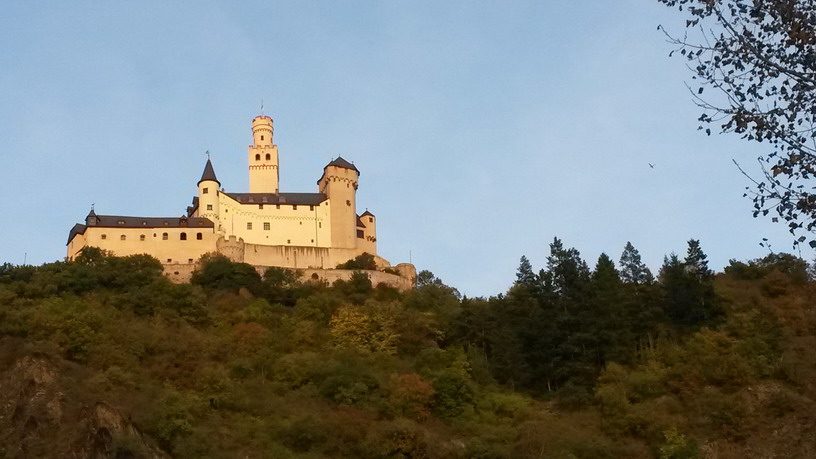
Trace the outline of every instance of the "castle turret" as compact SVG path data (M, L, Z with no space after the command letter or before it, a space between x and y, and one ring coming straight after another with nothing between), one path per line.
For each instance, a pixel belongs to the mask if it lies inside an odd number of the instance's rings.
M279 193L279 174L277 146L273 144L273 120L267 116L257 116L252 121L252 128L254 144L249 146L248 151L249 177L249 193Z
M376 239L377 235L376 228L376 216L369 211L367 209L360 217L361 222L365 225L365 238L367 242L374 246L374 250L369 252L376 255Z
M208 159L201 178L198 184L198 216L207 218L215 224L216 233L220 227L219 212L219 193L220 183L216 176L210 159Z
M94 208L92 207L89 213L86 217L85 222L86 220L86 226L96 226L99 222L99 218L95 212Z
M322 175L318 182L320 192L326 195L329 201L331 230L331 246L339 248L356 248L357 235L356 192L358 186L359 170L353 165L340 156L326 166Z

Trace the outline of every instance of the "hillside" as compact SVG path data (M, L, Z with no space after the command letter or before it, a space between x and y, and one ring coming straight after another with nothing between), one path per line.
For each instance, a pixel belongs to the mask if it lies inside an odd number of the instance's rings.
M363 274L331 285L299 284L291 272L273 268L260 277L251 267L211 257L189 285L174 285L161 276L161 263L147 256L117 258L89 249L74 262L31 266L2 265L0 274L0 457L425 457L429 458L816 457L816 288L803 261L785 254L747 262L734 262L721 274L710 273L698 243L691 240L686 258L669 257L656 279L640 261L637 251L628 245L618 267L604 254L593 269L557 239L551 245L547 266L537 273L523 257L515 285L496 298L465 298L427 271L420 274L417 289L405 293L372 284Z

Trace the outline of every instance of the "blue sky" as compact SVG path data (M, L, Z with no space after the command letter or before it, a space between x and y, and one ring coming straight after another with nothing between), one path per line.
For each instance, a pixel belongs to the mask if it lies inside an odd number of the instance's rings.
M683 83L691 77L681 60L668 58L670 49L656 25L682 32L683 17L653 0L506 2L389 0L385 1L147 2L16 2L5 6L0 22L0 262L39 264L64 258L68 229L85 217L92 202L103 215L180 216L192 197L209 149L218 177L228 191L247 191L246 147L251 141L250 122L264 99L266 113L275 119L275 140L280 152L282 192L314 192L323 166L337 154L353 161L362 172L357 206L377 214L379 252L394 263L411 260L471 296L499 294L511 285L521 255L526 255L537 269L543 267L553 236L578 249L591 266L602 251L617 259L627 241L631 241L655 271L669 252L684 253L688 238L699 238L715 270L724 267L730 258L749 259L768 253L758 244L766 236L777 251L790 250L791 240L783 225L751 218L751 202L741 196L748 182L731 163L733 157L755 173L755 157L766 150L732 136L707 136L696 129L698 111Z

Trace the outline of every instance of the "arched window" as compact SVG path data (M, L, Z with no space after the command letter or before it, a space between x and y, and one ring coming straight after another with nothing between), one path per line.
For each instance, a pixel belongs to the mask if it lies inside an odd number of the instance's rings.
M187 236L186 233L182 232L181 234L180 232L180 240L187 240Z
M203 238L203 234L199 232L199 233L196 234L196 239L198 240L202 240Z
M266 160L270 160L271 159L271 155L270 154L266 154L265 158Z
M120 240L125 241L126 239L126 235L121 235L120 238Z
M146 237L143 233L141 236L140 234L140 241L145 241Z
M163 233L162 236L162 240L168 240L169 235L167 234L169 233Z
M261 155L260 154L256 154L255 159L257 161L261 159Z

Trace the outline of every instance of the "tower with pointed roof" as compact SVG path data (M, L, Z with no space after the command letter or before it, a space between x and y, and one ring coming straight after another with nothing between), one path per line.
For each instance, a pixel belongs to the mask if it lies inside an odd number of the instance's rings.
M198 190L198 200L193 202L199 209L197 216L211 220L217 228L220 221L220 206L219 193L220 183L217 178L210 158L208 158L201 178L197 184Z
M358 187L359 171L353 164L339 156L324 167L323 176L317 181L319 192L327 196L329 207L332 245L336 247L356 247L357 237L356 192Z

